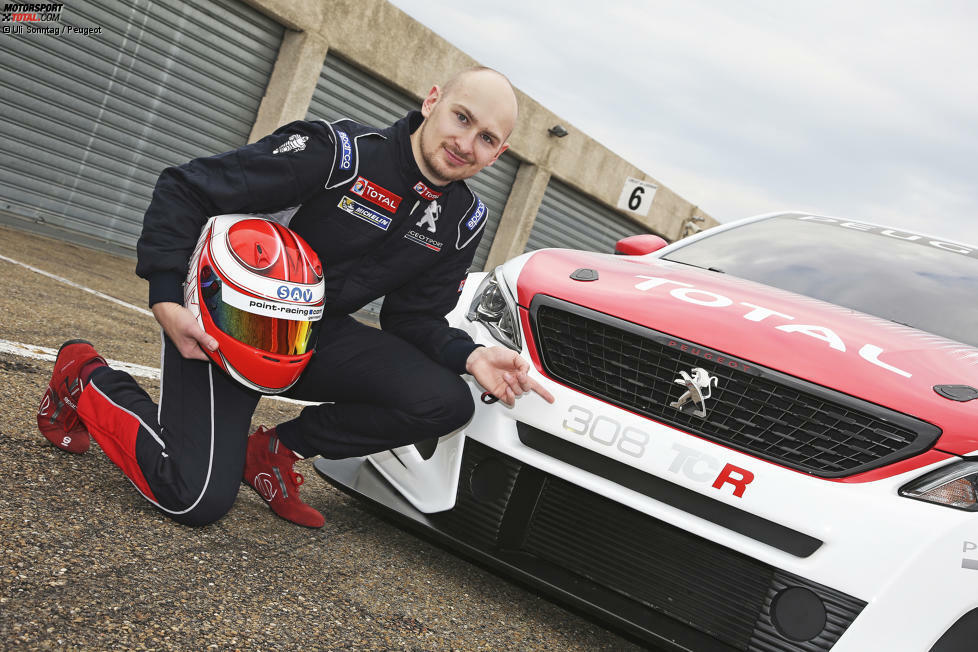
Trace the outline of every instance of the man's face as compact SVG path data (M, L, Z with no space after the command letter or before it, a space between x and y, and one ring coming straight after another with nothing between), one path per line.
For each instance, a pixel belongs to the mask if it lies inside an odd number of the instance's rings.
M507 83L497 75L490 73L474 73L460 79L450 88L443 92L435 86L421 106L425 120L418 130L413 148L419 167L430 180L439 185L471 177L486 166L491 165L508 146L505 142L514 126L516 109L515 99Z

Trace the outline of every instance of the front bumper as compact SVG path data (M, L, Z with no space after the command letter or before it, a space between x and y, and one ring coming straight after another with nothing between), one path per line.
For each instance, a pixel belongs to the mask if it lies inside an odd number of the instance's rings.
M469 439L465 441L455 508L434 514L424 514L399 495L371 464L361 460L316 460L315 469L339 489L370 500L398 518L400 523L646 641L671 649L698 650L829 650L865 605L862 601L769 566L590 492ZM791 639L805 639L804 647Z
M552 406L533 394L520 398L514 406L479 406L472 421L461 431L441 439L433 454L422 456L414 446L371 457L370 464L319 461L316 468L341 488L374 500L430 535L644 639L679 649L827 650L857 652L868 650L954 650L937 641L958 621L978 631L978 591L978 522L975 515L898 497L898 488L949 458L928 452L918 468L879 480L857 483L817 478L773 464L661 424L559 384L533 370L534 377L557 397ZM451 325L467 330L479 344L496 345L487 330L456 312L448 317ZM476 400L483 390L469 379ZM623 432L633 439L623 445Z

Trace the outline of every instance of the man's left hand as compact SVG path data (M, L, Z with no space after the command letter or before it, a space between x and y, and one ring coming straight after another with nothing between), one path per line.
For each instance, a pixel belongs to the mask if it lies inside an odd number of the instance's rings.
M528 375L530 364L515 352L502 346L478 347L468 357L466 363L466 371L473 376L480 385L509 406L513 406L516 398L529 391L534 391L550 404L554 402L553 395Z

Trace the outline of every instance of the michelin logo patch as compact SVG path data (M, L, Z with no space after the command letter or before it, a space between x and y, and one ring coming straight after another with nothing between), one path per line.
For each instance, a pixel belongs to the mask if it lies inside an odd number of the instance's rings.
M349 170L352 164L352 148L350 140L348 136L345 132L337 130L336 132L340 140L341 146L341 157L339 165L339 168L343 170Z
M308 136L303 136L293 133L285 143L281 145L272 152L272 154L278 154L296 151L303 151L305 148L305 144L309 138Z
M486 215L487 211L485 206L480 199L476 208L471 218L466 223L466 228L470 231L474 231L478 226Z
M380 229L386 231L391 223L391 217L380 214L344 195L340 200L338 207L343 210L360 219L367 222Z

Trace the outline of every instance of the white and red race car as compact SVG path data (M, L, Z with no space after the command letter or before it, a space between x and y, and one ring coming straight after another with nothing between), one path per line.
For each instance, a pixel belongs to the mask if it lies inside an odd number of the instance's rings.
M504 344L533 362L533 376L556 396L552 405L529 393L514 404L479 405L470 424L450 436L357 460L317 461L317 470L341 488L375 502L431 536L659 647L689 650L949 651L978 649L978 295L978 249L934 237L839 218L792 213L760 216L712 229L664 247L653 235L621 240L622 256L550 248L521 255L488 274L472 274L449 321L485 345ZM469 379L477 399L484 391Z

